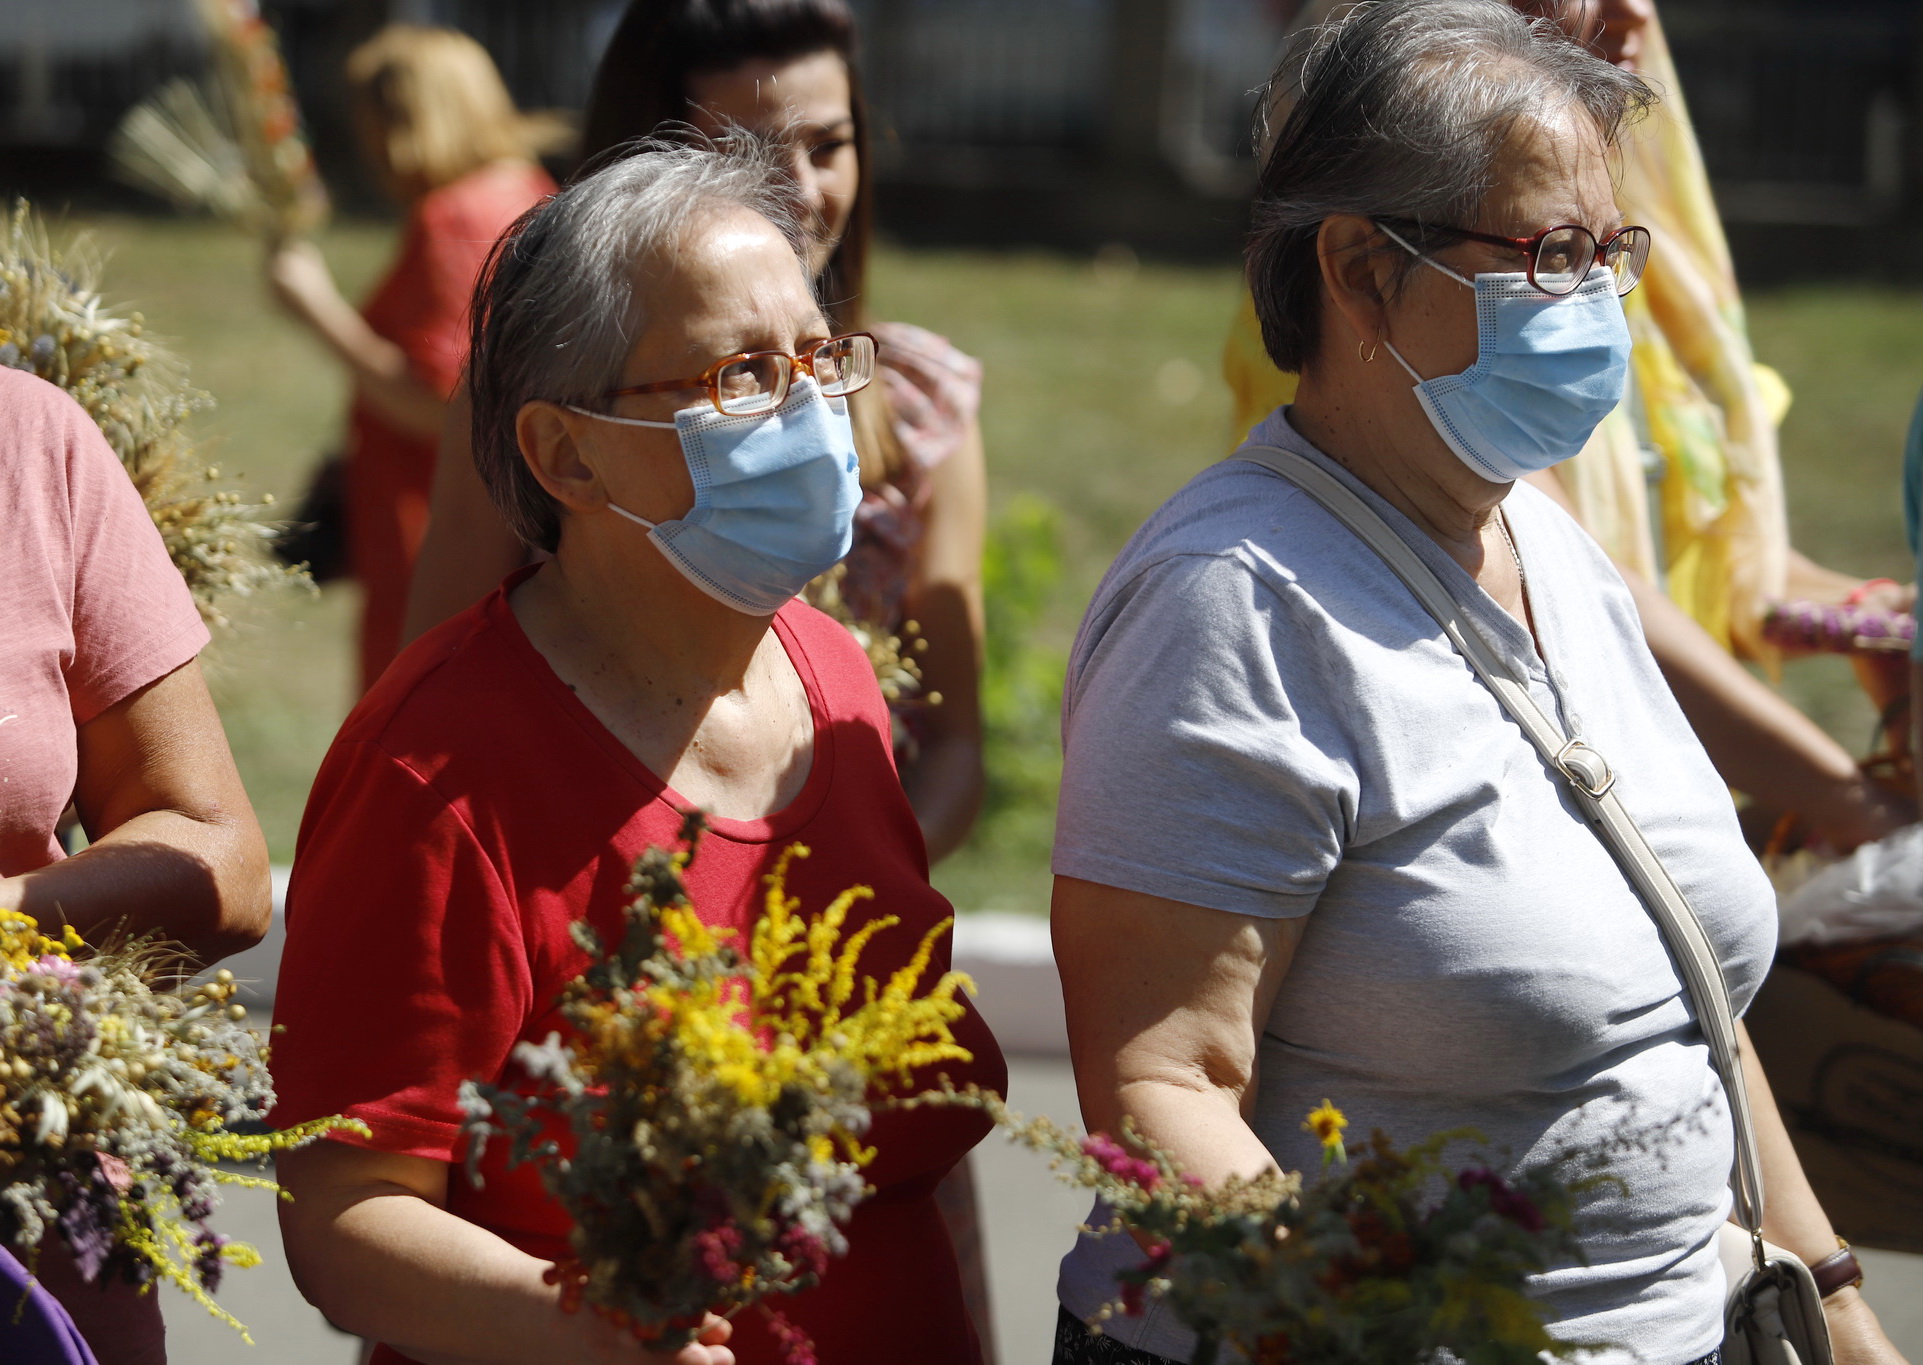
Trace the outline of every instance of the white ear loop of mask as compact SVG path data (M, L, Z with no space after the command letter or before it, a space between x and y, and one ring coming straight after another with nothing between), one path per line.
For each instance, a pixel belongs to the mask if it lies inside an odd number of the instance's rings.
M610 414L600 413L572 404L562 404L566 409L581 415L620 425L678 430L676 421L663 421L627 418Z
M1422 263L1436 270L1474 291L1474 282L1423 253L1385 224L1378 221L1375 225L1385 234ZM1410 377L1418 384L1427 382L1407 361L1395 346L1384 336L1381 342Z
M1472 290L1476 287L1474 281L1457 272L1422 252L1388 226L1378 221L1375 226L1418 260Z
M627 418L595 412L572 404L563 404L567 409L582 415L621 425L678 430L677 424L671 420L667 422ZM611 502L606 504L611 511L649 530L656 528L657 524Z

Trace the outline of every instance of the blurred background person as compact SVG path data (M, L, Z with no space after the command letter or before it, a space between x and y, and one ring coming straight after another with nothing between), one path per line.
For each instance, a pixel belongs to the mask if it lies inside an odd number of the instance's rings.
M31 375L0 368L0 507L7 508L8 546L0 567L0 738L0 908L24 912L50 928L66 922L95 944L119 934L150 934L179 944L206 964L259 941L272 913L267 850L197 661L210 635L122 463L83 409L57 388ZM34 1271L71 1314L101 1365L158 1365L166 1359L159 1296L128 1284L86 1285L57 1237L43 1243ZM71 801L90 843L67 857L55 833Z
M1647 120L1624 134L1617 197L1626 219L1650 227L1657 243L1643 286L1624 302L1635 342L1630 395L1574 460L1531 479L1570 509L1610 555L1636 598L1648 644L1723 778L1755 803L1745 820L1754 843L1766 841L1787 813L1799 817L1799 832L1842 852L1889 833L1914 815L1911 802L1874 784L1840 744L1737 661L1775 663L1780 652L1761 636L1765 610L1784 598L1904 608L1911 593L1884 579L1865 580L1817 565L1790 545L1776 435L1791 395L1775 371L1754 361L1725 234L1653 0L1510 0L1525 15L1551 18L1606 59L1640 74L1664 95ZM1233 393L1235 440L1293 395L1296 381L1269 362L1246 294L1224 352L1223 373ZM1858 673L1880 712L1903 690L1900 675L1861 664ZM1295 21L1298 30L1340 15L1349 0L1313 0ZM1654 482L1644 461L1647 450L1660 462Z
M633 0L600 61L584 120L582 156L592 168L636 138L738 126L785 141L793 174L811 215L811 262L819 295L840 331L869 330L879 339L880 381L852 399L864 495L839 591L855 619L889 635L916 626L924 701L906 708L900 772L934 862L965 843L982 798L984 782L979 687L983 625L981 570L987 493L979 424L981 365L933 332L906 323L871 320L865 300L874 204L868 118L857 67L855 18L843 0ZM473 603L520 562L524 551L488 502L473 469L465 422L450 422L409 619L410 637Z
M354 385L345 479L347 564L364 593L359 634L359 690L369 689L400 648L408 590L425 528L438 439L466 353L469 298L488 253L506 226L555 187L534 157L557 141L558 124L518 113L489 55L473 38L451 29L397 23L382 30L351 53L346 71L362 155L384 192L407 213L400 252L367 303L358 310L342 296L319 250L305 241L284 242L270 251L266 272L275 296L350 372Z

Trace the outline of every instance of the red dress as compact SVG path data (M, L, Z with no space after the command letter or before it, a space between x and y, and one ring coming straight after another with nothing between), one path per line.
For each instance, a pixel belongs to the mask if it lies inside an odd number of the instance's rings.
M470 299L476 280L495 241L518 216L556 188L545 172L533 164L506 162L485 166L422 197L410 211L399 256L362 311L372 331L401 347L415 376L444 398L454 391L467 355ZM360 690L369 689L398 651L412 572L426 527L437 442L398 430L359 399L351 411L347 495L348 549L352 571L365 593L359 640Z
M527 568L486 599L408 647L346 722L322 766L305 815L288 898L288 936L276 1000L274 1061L279 1126L341 1111L367 1121L378 1149L458 1163L458 1086L464 1078L509 1079L512 1046L562 1027L553 1005L564 983L586 966L567 929L581 915L613 935L632 861L647 845L672 843L684 804L585 708L524 636L505 597ZM773 625L808 694L817 736L812 766L798 797L765 820L714 819L688 879L694 903L706 919L744 932L752 923L773 858L794 841L813 851L791 867L789 889L813 912L853 883L874 887L868 913L899 915L903 924L878 935L862 957L862 972L882 979L908 960L926 929L951 912L929 883L921 833L895 774L887 712L865 655L840 626L802 603L788 604ZM824 1365L860 1365L910 1341L923 1365L979 1365L979 1349L965 1309L955 1256L934 1199L934 1187L989 1128L972 1110L932 1109L878 1115L872 1138L880 1154L865 1173L875 1189L848 1226L849 1251L813 1290L777 1305L815 1340ZM539 1257L563 1256L568 1223L529 1167L507 1172L493 1143L477 1191L457 1166L450 1174L449 1209ZM975 1062L944 1068L953 1080L1003 1091L1007 1071L988 1027L971 1009L954 1031ZM737 1317L734 1348L743 1365L773 1365L781 1356L752 1310ZM951 943L943 938L930 971L947 970ZM405 1359L384 1346L377 1362Z

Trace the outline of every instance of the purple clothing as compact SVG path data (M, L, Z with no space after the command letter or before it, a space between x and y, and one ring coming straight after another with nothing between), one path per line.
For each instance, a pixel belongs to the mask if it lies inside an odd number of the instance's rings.
M12 1365L97 1365L95 1357L65 1309L9 1252L0 1248L0 1359Z

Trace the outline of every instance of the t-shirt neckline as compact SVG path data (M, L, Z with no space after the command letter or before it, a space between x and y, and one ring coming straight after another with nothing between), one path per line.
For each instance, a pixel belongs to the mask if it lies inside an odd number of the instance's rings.
M1469 573L1438 547L1396 507L1315 446L1292 425L1289 406L1283 406L1250 433L1247 442L1282 445L1312 459L1363 497L1451 589L1451 594L1501 654L1524 670L1525 675L1547 684L1556 673L1550 657L1556 632L1554 603L1539 580L1530 580L1525 589L1536 628L1535 633L1508 613ZM1513 503L1505 497L1498 511L1506 520L1520 559L1530 535L1524 528L1529 516L1513 517Z
M820 681L812 662L786 617L793 603L777 612L771 622L786 656L804 687L813 726L814 750L810 770L802 788L786 806L761 818L737 819L708 814L705 827L710 834L737 843L772 843L789 837L819 814L832 784L835 755L835 728ZM509 594L542 566L532 563L511 573L484 604L486 621L501 633L510 651L552 703L608 755L611 761L646 792L648 800L660 802L679 814L695 806L630 751L568 687L522 629L508 601Z

